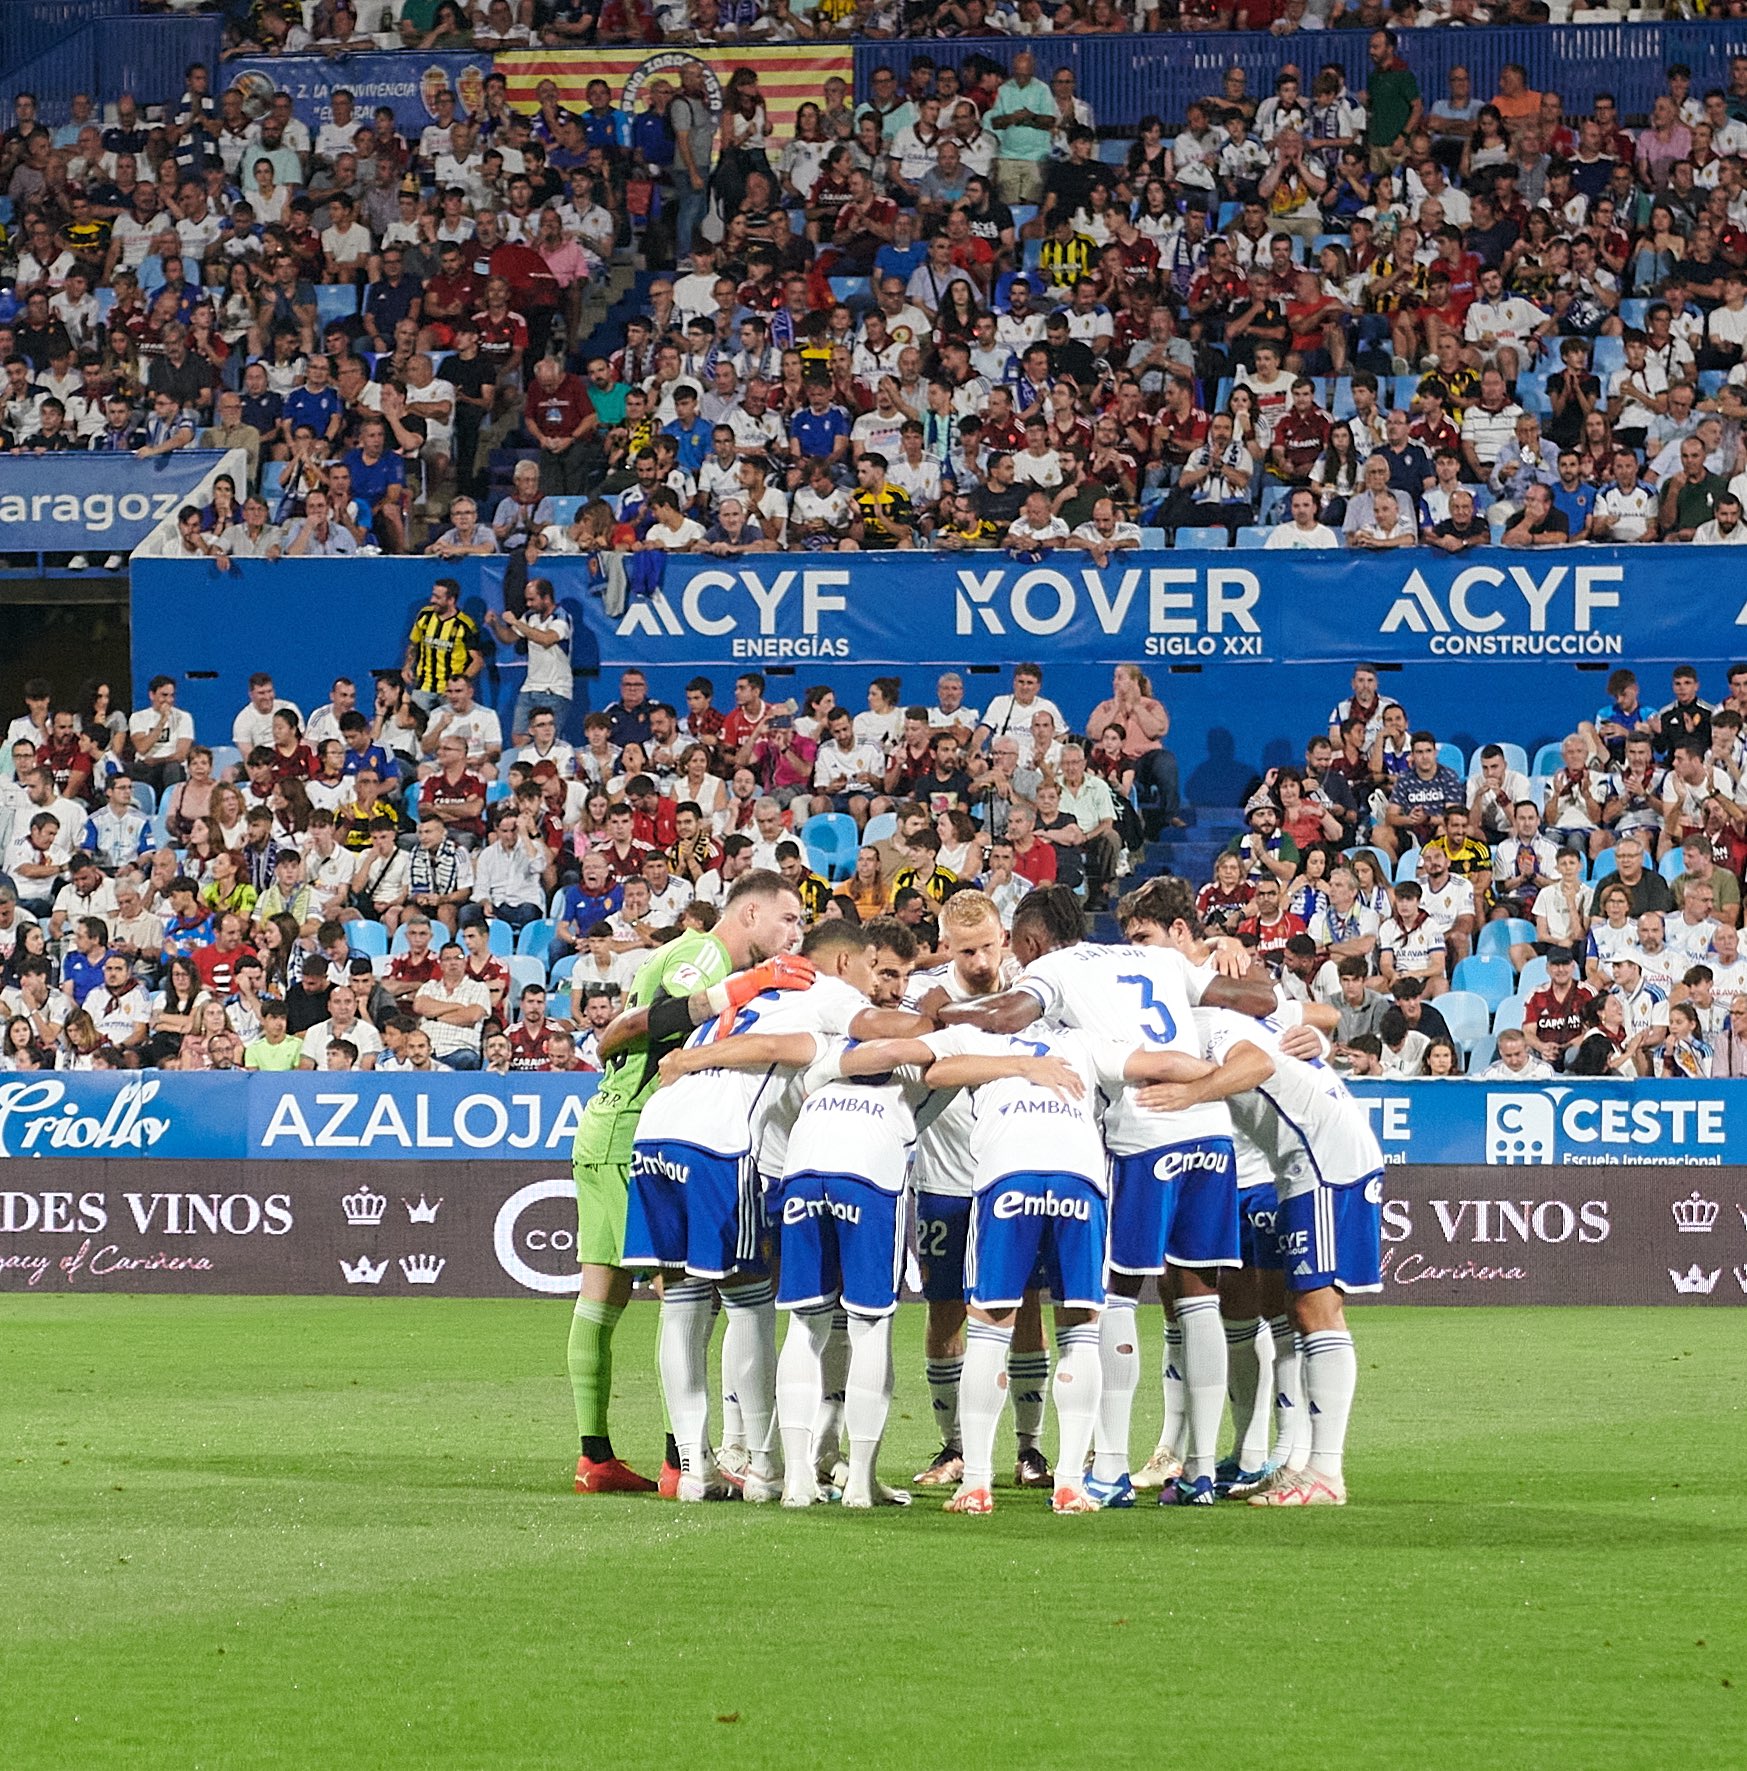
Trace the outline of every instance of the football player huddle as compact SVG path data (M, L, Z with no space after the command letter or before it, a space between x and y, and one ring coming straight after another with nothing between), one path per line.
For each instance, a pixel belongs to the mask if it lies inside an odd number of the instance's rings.
M1379 1289L1383 1159L1365 1113L1323 1059L1332 1011L1286 999L1233 942L1205 940L1182 882L1154 879L1119 906L1124 945L1087 943L1078 899L1054 886L1027 895L1007 936L991 899L962 889L941 905L942 966L915 974L916 944L902 923L825 920L800 939L801 906L777 873L739 880L713 932L683 936L653 957L601 1046L607 1075L586 1113L576 1152L582 1282L568 1349L581 1438L577 1490L856 1508L910 1504L877 1470L894 1388L892 1321L908 1275L926 1300L926 1379L942 1449L914 1484L950 1489L947 1512L991 1513L997 1430L1012 1403L1019 1487L1048 1488L1059 1515L1131 1507L1150 1488L1161 1505L1345 1505L1343 1451L1357 1374L1342 1298ZM659 1483L617 1457L608 1428L612 1334L637 1275L660 1274L659 1374L671 1432ZM1132 1467L1133 1412L1142 1374L1135 1308L1149 1279L1166 1304L1162 1428L1151 1454ZM712 1438L708 1351L717 1312L725 1317L719 1430ZM1042 1450L1046 1401L1056 1417L1054 1470ZM1229 1397L1236 1440L1223 1460L1217 1440ZM1042 1329L1042 1300L1054 1319L1054 1369Z

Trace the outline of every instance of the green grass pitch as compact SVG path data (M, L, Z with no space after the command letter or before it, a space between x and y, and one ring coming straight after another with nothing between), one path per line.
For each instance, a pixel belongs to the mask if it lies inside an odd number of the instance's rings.
M0 1732L6 1766L584 1766L1166 1767L1187 1757L1233 1767L1740 1767L1747 1762L1747 1355L1737 1312L1369 1309L1356 1313L1360 1374L1345 1512L1156 1511L1056 1520L1043 1496L1002 1494L996 1516L812 1513L575 1497L565 1306L526 1302L0 1299ZM646 1468L660 1459L651 1306L633 1307L618 1338L620 1449ZM900 1385L883 1473L905 1479L931 1449L916 1310L898 1322ZM1149 1450L1159 1407L1149 1381L1136 1414L1137 1451ZM1157 1312L1142 1317L1149 1371L1156 1370Z

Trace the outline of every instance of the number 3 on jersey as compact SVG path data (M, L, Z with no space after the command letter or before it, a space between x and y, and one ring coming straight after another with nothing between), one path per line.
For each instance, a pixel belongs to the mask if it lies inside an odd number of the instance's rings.
M1152 981L1144 975L1120 975L1117 982L1135 987L1139 993L1142 1019L1139 1024L1139 1031L1150 1043L1169 1044L1176 1038L1177 1028L1167 1006L1155 997Z

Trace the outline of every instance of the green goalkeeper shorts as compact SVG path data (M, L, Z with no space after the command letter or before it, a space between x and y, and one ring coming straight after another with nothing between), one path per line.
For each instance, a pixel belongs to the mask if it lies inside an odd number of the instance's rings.
M628 1201L628 1162L593 1163L574 1162L573 1169L578 1201L577 1250L579 1265L622 1266Z

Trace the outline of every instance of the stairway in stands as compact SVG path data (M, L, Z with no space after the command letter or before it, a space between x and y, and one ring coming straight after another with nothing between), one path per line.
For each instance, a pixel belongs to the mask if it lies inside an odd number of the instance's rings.
M1113 897L1119 897L1158 874L1173 873L1189 881L1197 890L1212 877L1215 859L1233 838L1246 830L1241 807L1200 806L1194 809L1186 829L1169 831L1148 844L1133 873L1119 882ZM1121 937L1114 916L1106 912L1091 918L1091 938L1098 941L1117 942Z

